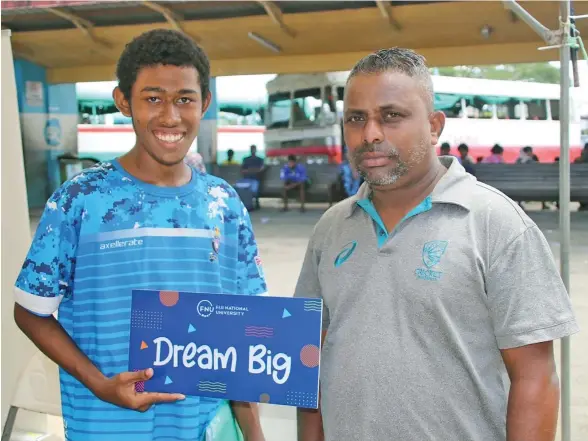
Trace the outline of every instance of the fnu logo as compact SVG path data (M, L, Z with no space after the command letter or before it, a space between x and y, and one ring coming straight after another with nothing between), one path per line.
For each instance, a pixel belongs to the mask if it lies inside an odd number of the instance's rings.
M337 267L341 266L341 265L349 259L355 250L357 246L357 242L356 241L352 241L345 245L338 255L336 257L334 261L334 266Z
M197 312L200 316L205 318L210 316L214 311L214 307L210 301L206 300L201 300L197 305Z

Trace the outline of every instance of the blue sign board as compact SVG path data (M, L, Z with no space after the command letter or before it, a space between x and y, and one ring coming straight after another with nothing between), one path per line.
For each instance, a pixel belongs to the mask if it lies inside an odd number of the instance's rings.
M129 371L153 368L154 374L150 380L136 385L137 391L179 393L238 401L270 403L314 409L318 408L318 394L322 308L322 300L298 298L192 293L188 292L133 290Z

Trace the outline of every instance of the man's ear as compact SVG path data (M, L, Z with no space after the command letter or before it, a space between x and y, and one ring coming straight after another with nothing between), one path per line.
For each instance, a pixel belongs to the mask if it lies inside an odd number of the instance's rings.
M212 94L210 91L206 94L208 95L203 99L202 104L202 115L204 115L208 109L211 103L212 99Z
M131 110L130 103L124 95L120 88L117 85L113 91L113 97L115 104L118 109L123 115L127 117L131 117Z
M445 124L445 114L440 111L436 111L431 114L429 120L430 120L431 136L431 145L437 145L444 128Z

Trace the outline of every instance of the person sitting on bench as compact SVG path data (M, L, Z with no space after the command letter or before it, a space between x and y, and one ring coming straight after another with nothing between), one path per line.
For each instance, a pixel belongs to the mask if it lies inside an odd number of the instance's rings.
M288 161L282 168L280 172L280 179L284 182L284 186L282 192L284 204L282 211L288 211L288 195L294 190L298 188L299 190L301 206L300 211L305 212L305 191L309 184L306 169L302 164L297 163L297 159L295 155L288 155Z
M256 145L251 145L250 148L251 155L244 158L241 167L241 172L243 176L236 184L236 186L246 187L250 188L255 199L255 208L260 210L259 195L259 189L260 183L265 167L263 158L257 156L257 149Z

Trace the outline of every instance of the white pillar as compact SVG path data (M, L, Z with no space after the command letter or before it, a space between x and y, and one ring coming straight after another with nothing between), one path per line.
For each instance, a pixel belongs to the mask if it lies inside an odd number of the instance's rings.
M1 278L2 282L1 309L1 375L2 379L1 402L2 426L6 423L7 414L15 396L21 375L37 350L17 327L13 318L14 303L12 294L14 284L30 245L31 237L25 178L23 153L15 77L9 30L1 30L2 46L1 52L2 60L2 126L6 129L2 130L1 197L2 219L1 242L2 251ZM26 422L17 425L27 430L45 432L47 425L46 415L27 415Z

